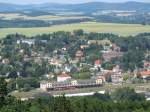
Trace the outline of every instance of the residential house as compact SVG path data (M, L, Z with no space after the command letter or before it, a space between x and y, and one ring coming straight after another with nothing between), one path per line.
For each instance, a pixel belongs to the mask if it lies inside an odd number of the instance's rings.
M52 65L59 67L63 66L62 65L62 64L59 59L53 58L51 60L50 58L49 64Z
M78 61L83 59L84 53L80 50L78 50L75 55L76 56L76 60L78 60Z
M71 72L72 66L68 65L70 64L65 64L63 68L64 71L67 72Z
M89 45L80 45L81 50L82 49L85 49L89 47Z
M35 40L33 39L20 39L22 40L17 40L17 44L25 43L29 45L30 45L30 46L35 44Z
M118 52L120 52L120 47L115 44L112 44L112 50Z
M10 62L10 60L5 58L6 59L2 59L2 63L5 64L9 64Z
M123 52L111 51L107 52L103 52L103 54L102 55L105 61L109 61L114 58L119 58L123 56Z
M144 69L146 70L150 70L150 62L146 61L144 61Z
M144 71L140 72L141 76L143 79L148 79L146 78L150 77L150 70L148 71Z
M111 45L112 44L110 40L106 39L102 40L89 40L88 43L89 45L94 44L105 46L106 45Z
M71 76L68 74L64 72L61 73L61 74L57 76L57 82L63 82L69 79L71 79Z
M103 50L105 51L102 51L103 54L102 55L105 61L109 61L113 58L119 58L123 56L123 52L120 51L120 47L115 44L111 44L113 45L109 48Z
M122 71L119 66L120 65L116 65L113 69L111 75L111 79L112 83L122 83L123 81L123 76Z
M96 68L101 67L101 59L100 61L99 59L95 61L94 64L94 65Z

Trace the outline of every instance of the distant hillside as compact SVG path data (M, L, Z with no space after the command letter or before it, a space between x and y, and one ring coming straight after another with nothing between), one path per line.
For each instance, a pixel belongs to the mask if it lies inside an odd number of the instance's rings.
M128 10L141 11L145 12L143 11L150 11L150 3L134 2L117 3L112 3L96 2L89 2L91 3L75 4L64 4L50 3L42 4L34 5L36 4L30 5L19 5L3 3L0 3L0 12L9 12L26 11L30 11L34 10L39 11L57 11L62 10L67 11L80 12L89 13L101 10Z

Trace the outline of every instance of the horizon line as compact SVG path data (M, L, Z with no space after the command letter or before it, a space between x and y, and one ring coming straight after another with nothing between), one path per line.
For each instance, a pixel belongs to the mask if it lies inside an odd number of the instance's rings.
M118 2L114 2L102 1L94 1L92 2L93 1L89 2L73 3L69 3L57 2L51 2L37 3L19 3L5 2L0 2L0 3L5 4L19 5L34 5L47 4L51 3L54 4L80 4L93 3L113 3L111 4L115 3L113 4L118 3L127 3L131 2L140 3L150 3L150 2L134 1L132 0L128 1L119 2L121 1Z

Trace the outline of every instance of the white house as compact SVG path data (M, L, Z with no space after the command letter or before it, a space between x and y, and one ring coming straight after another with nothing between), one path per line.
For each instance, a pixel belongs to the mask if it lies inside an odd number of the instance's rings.
M24 39L20 40L17 40L17 44L25 43L29 45L30 45L30 46L35 44L35 40L33 39Z
M111 78L113 83L122 83L123 81L123 76L122 71L118 65L114 67L112 71Z
M71 75L70 77L67 73L63 72L61 75L57 76L57 82L61 82L65 81L69 79L71 79Z
M51 88L52 87L52 83L48 82L41 82L40 85L40 89L45 90L43 91L47 91L47 88Z

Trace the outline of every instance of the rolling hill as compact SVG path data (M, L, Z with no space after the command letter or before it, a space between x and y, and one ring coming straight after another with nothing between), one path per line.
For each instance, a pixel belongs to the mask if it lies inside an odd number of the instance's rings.
M31 10L38 11L57 11L62 10L67 11L80 12L89 13L101 10L125 10L144 11L142 12L146 11L150 11L150 3L134 2L117 3L113 3L97 2L89 2L91 3L74 4L64 4L50 3L40 4L24 5L19 5L3 3L0 3L0 12L12 12L23 11L21 12L28 11L33 11Z

